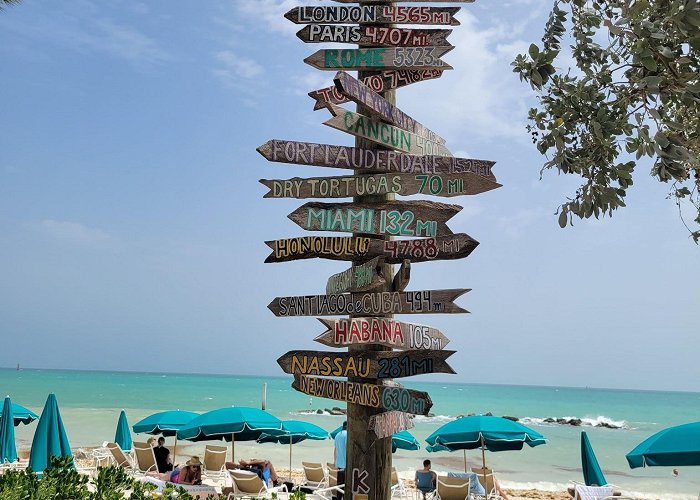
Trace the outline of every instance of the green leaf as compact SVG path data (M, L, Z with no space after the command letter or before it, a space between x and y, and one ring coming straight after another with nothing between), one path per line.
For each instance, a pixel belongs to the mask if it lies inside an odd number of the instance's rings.
M566 209L562 208L562 210L560 214L559 213L558 221L559 225L561 228L565 228L568 220L567 213Z
M533 61L537 61L539 54L539 49L537 45L533 43L529 46L529 49L528 51L530 56L533 60Z

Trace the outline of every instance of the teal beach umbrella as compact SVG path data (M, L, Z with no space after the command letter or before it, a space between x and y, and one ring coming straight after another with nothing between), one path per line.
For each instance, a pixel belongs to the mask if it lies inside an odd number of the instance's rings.
M39 419L39 416L37 414L21 405L12 402L11 405L14 421L14 425L17 426L21 424L28 424L35 420ZM2 411L4 412L4 406ZM3 415L0 413L0 417Z
M43 472L49 464L50 457L59 456L72 457L70 446L61 418L55 396L52 392L48 397L37 426L32 443L29 463L29 467L36 472Z
M0 465L6 462L13 462L17 461L17 455L15 442L14 425L14 418L12 408L12 404L9 396L7 396L4 401L2 414L0 417Z
M317 440L323 440L329 438L328 432L315 424L303 421L294 420L282 421L282 427L281 431L276 431L272 434L263 433L257 440L258 443L272 442L277 443L289 444L289 474L291 479L292 461L292 445L308 439Z
M660 431L646 439L626 455L630 468L649 466L689 466L700 465L700 421L671 427Z
M418 450L420 446L416 438L408 431L400 431L392 435L392 453L393 453L400 449L412 451ZM342 425L331 432L330 436L333 438L342 430Z
M122 450L127 451L131 451L133 444L130 429L126 415L125 410L122 409L119 416L116 429L115 436L115 443L119 445Z
M605 486L607 482L600 467L587 435L585 431L581 431L581 450L582 470L584 479L584 483L588 486Z
M213 410L200 415L181 428L177 432L177 438L193 441L214 440L223 439L232 443L232 459L235 460L235 441L247 441L256 440L264 433L272 434L282 430L282 421L264 410L250 407L236 407L232 406Z
M171 410L152 414L133 425L132 429L136 433L161 434L166 437L175 436L175 441L173 451L173 461L175 460L177 447L177 431L186 425L200 414L194 412L179 410Z

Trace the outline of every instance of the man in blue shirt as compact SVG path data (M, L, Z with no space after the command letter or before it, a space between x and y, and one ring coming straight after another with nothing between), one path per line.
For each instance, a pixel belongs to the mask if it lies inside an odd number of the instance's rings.
M334 445L334 464L338 470L337 477L337 485L344 485L345 479L345 473L347 453L347 421L345 421L340 432L335 436ZM337 493L334 497L338 500L343 500L343 493Z

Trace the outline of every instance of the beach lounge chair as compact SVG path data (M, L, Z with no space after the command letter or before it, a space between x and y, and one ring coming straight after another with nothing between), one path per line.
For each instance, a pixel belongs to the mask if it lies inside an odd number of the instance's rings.
M185 489L189 495L203 499L205 499L210 495L216 496L217 492L215 487L210 485L199 485L177 484L176 487ZM163 494L162 493L168 482L149 476L143 476L138 478L140 481L156 485L155 493Z
M417 499L421 497L425 500L433 498L435 494L435 489L436 485L433 480L433 471L422 471L420 470L415 473L416 482L415 487L415 498Z
M391 475L391 497L407 498L408 494L404 482L398 475L396 468L392 466Z
M250 498L264 498L271 499L273 493L287 492L286 485L269 488L257 474L251 471L239 470L228 470L232 479L234 491L228 495L227 499L230 500L247 497Z
M613 498L614 488L611 486L588 486L580 484L576 484L574 488L575 495L574 496L574 500L601 500L609 498Z
M117 466L121 467L132 473L135 472L135 467L134 463L130 457L124 452L118 444L111 442L106 442L105 446L111 454Z
M470 478L438 476L437 479L437 487L435 497L438 500L466 500L470 498Z
M486 496L487 500L498 500L502 498L498 493L495 486L495 482L493 472L490 468L482 468L474 467L471 469L477 476L477 478L484 488L486 492ZM485 478L485 485L484 482L484 476Z
M217 482L224 480L226 477L226 470L225 465L226 461L227 447L211 445L206 445L203 462L203 474L208 478Z
M305 486L312 489L323 488L328 487L328 476L321 463L302 462L302 466L305 474Z
M344 494L344 484L338 484L338 470L333 463L327 463L327 468L328 486L323 488L318 488L313 491L314 494L329 498L333 497L337 493Z
M145 474L145 473L153 471L158 472L157 464L153 450L153 449L148 443L138 442L133 442L133 448L136 459L135 473Z

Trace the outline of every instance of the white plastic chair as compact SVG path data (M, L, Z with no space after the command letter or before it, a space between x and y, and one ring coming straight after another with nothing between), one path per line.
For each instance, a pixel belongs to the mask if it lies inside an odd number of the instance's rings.
M228 470L232 479L234 491L228 495L227 499L230 500L247 497L252 498L263 498L272 499L272 493L287 492L286 485L269 488L257 474L253 472L244 470Z

